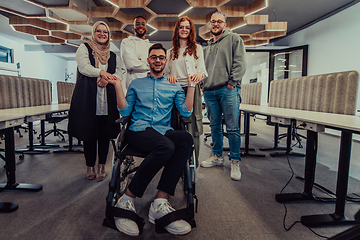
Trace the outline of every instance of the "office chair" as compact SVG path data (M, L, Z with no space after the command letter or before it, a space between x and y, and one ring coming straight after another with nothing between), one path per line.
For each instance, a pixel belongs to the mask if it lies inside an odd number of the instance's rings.
M50 114L46 114L46 119L41 121L41 128L42 128L41 132L37 138L38 139L40 140L40 144L34 144L34 146L43 147L59 147L59 145L57 144L46 144L45 142L45 138L54 132L54 136L59 136L64 143L65 139L64 134L62 133L67 134L66 130L59 129L56 124L68 118L68 114L66 113L52 113ZM45 131L45 121L53 124L53 128L47 131Z

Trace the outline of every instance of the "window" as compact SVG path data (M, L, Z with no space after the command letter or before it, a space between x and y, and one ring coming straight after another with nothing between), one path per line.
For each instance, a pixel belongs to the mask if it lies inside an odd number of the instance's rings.
M0 46L0 62L13 63L14 63L13 54L13 50L2 46Z

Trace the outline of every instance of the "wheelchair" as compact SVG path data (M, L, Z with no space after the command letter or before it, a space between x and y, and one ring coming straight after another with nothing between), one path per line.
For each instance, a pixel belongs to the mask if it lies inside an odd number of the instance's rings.
M139 234L142 233L145 222L143 218L133 212L115 207L118 200L125 192L131 180L132 174L136 172L135 161L134 157L146 158L146 154L141 153L131 149L125 140L125 134L129 127L131 122L131 116L119 118L116 122L120 124L120 132L116 140L111 140L114 151L112 163L112 175L109 184L109 191L106 200L106 209L105 218L102 225L117 230L118 230L115 225L114 217L119 217L128 218L136 222L139 228ZM184 191L187 200L186 204L186 208L180 209L166 215L159 219L155 220L155 233L167 233L167 231L163 228L174 221L182 219L188 222L192 228L196 227L195 217L195 213L197 213L198 201L195 191L196 169L196 162L194 148L193 147L183 172L182 180L184 184ZM180 130L186 130L187 125L192 121L188 118L181 117L178 126Z

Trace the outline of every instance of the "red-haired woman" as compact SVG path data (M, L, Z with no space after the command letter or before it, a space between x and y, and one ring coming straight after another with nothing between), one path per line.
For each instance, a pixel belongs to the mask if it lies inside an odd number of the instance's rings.
M207 73L204 62L202 47L196 43L196 32L195 27L191 19L185 16L180 18L175 24L172 40L172 48L166 52L168 61L165 68L165 73L169 81L173 83L178 82L183 88L185 92L187 87L195 87L193 112L191 116L192 122L188 132L193 136L195 148L196 159L198 159L199 153L199 136L203 133L202 114L202 102L201 89L199 84L193 86L188 84L188 78L192 78L197 82L201 81L204 77L207 77Z

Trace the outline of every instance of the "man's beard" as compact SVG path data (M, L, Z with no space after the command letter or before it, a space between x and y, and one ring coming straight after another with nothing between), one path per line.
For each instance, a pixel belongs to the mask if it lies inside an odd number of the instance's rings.
M160 70L155 70L155 67L151 67L151 70L155 73L159 73L163 72L164 68L163 66Z
M216 32L211 31L211 32L214 36L218 36L222 34L223 32L223 30Z
M137 36L140 38L141 38L146 34L146 30L144 28L144 31L141 35L135 28L134 32L135 31Z

